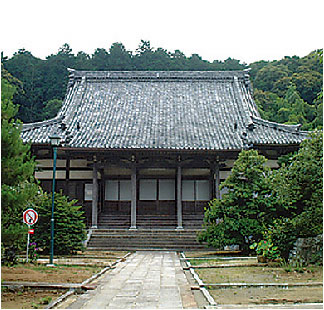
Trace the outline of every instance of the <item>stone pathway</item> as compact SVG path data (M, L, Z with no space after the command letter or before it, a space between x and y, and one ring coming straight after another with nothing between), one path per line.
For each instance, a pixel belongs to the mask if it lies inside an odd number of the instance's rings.
M180 265L180 261L175 252L161 251L139 251L130 256L126 261L118 264L116 268L104 275L100 280L96 289L79 296L69 307L71 309L112 309L151 308L177 309L186 308L197 308L190 286Z

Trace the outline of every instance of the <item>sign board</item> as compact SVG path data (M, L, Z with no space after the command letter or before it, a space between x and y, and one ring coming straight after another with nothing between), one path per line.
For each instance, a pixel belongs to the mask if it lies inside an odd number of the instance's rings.
M38 215L36 211L32 209L29 209L23 212L23 220L25 224L29 225L33 225L37 222L38 218Z
M34 234L34 229L29 229L28 232L28 234Z

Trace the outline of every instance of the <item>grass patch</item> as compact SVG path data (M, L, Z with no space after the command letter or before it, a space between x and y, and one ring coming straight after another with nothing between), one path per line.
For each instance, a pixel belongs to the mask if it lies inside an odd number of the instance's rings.
M59 290L50 290L52 291L44 290L33 290L29 289L31 290L26 290L15 293L8 290L2 290L1 299L1 309L39 309L46 308L49 303L65 293L65 291Z
M282 304L307 303L318 303L323 302L323 289L320 287L297 287L287 289L266 287L264 288L256 288L214 289L208 290L214 299L218 304L241 304L245 305L250 304L274 304L278 303Z
M184 253L187 258L195 258L212 257L216 258L216 256L221 257L235 256L239 256L241 253L241 251L186 251Z
M228 268L206 269L197 269L196 271L204 283L231 283L235 282L254 283L285 283L308 282L322 282L323 278L323 270L322 266L316 266L312 268L313 272L306 272L302 273L294 272L286 272L283 268L277 267L246 267Z
M22 264L12 267L1 267L1 277L2 281L32 282L38 282L61 283L80 283L89 278L94 274L100 271L103 268L96 266L88 266L66 265L63 266L59 265L55 267L49 267L42 265Z
M194 266L214 266L226 264L246 264L257 263L257 259L225 259L227 260L220 259L223 257L218 257L220 258L206 259L189 259L189 262Z

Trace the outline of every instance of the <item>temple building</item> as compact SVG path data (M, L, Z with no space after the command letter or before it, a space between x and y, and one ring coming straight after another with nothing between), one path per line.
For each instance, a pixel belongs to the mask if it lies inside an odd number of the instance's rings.
M297 125L285 125L263 120L252 97L252 89L247 71L200 72L148 71L78 71L70 69L69 83L62 107L54 119L23 125L22 137L24 141L32 143L32 151L38 162L36 177L46 191L51 192L53 165L53 153L49 137L55 133L61 137L61 144L58 149L56 181L56 191L62 190L64 194L79 201L85 209L88 227L117 227L134 229L144 227L167 227L180 230L201 225L204 209L211 198L221 196L219 184L227 178L240 151L251 148L256 149L268 158L268 164L276 169L278 157L297 149L306 135Z

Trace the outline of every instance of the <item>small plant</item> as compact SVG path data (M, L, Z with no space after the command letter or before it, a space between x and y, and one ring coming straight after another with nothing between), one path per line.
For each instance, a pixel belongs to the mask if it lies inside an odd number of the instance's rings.
M293 271L293 267L292 264L289 263L283 260L280 264L280 266L283 270L284 268L284 271L288 273L288 272L292 272Z
M48 296L44 297L43 297L39 299L38 303L34 302L31 305L32 308L36 309L43 308L43 305L47 305L52 301L52 297Z
M293 264L294 270L295 271L299 273L304 273L305 269L306 271L305 266L306 266L302 260L300 259L296 259L298 260L293 261L292 266Z
M39 309L40 307L40 305L34 302L31 304L31 307L35 309Z
M38 257L39 259L39 254L40 250L37 246L36 242L33 242L29 244L29 255L28 253L29 261L32 263L37 263Z
M299 273L304 273L306 269L305 270L305 265L301 260L297 260L292 262L283 261L280 263L280 267L284 269L287 273L290 272L295 271Z
M280 259L280 252L278 249L278 247L273 244L271 236L272 234L271 230L265 230L263 233L263 239L257 243L258 242L256 242L251 245L250 244L250 249L255 250L257 254L258 255L262 256L266 259L272 261Z
M18 251L17 247L13 245L8 247L6 247L3 245L2 244L1 251L1 263L6 266L13 266L17 264L18 263L18 259L17 252Z
M47 305L52 301L52 297L48 296L44 297L39 299L39 304L43 305Z
M280 253L279 255L278 247L273 245L273 243L266 240L261 240L260 242L256 243L256 242L251 245L250 248L256 250L257 255L263 256L265 258L269 260L275 260L280 258Z

